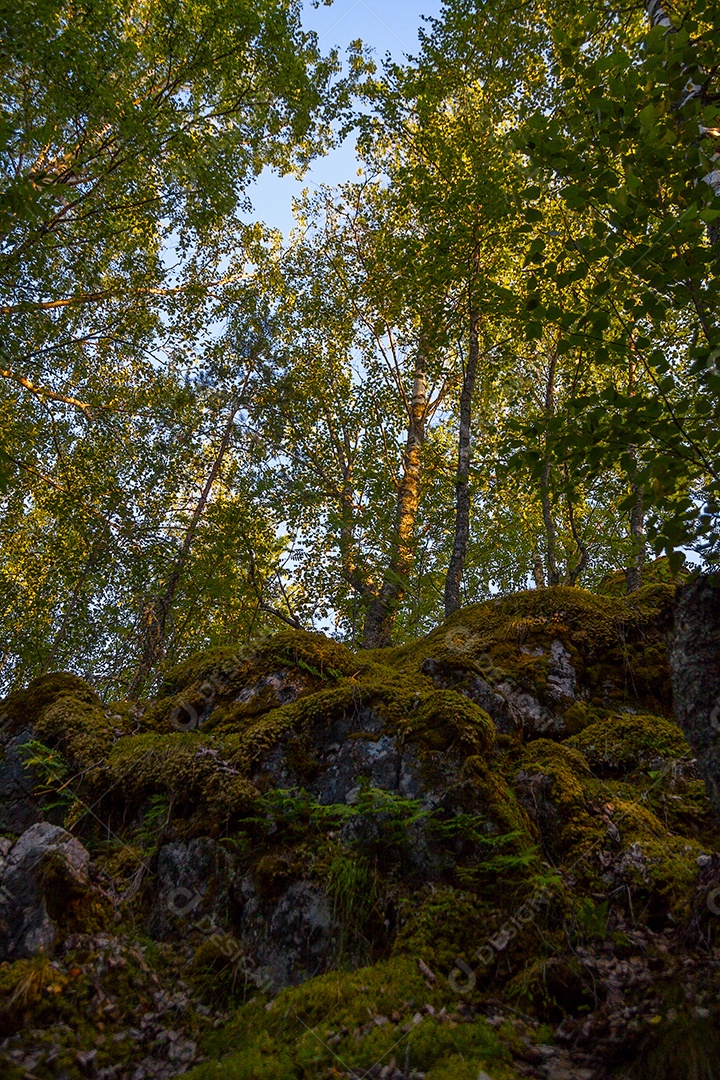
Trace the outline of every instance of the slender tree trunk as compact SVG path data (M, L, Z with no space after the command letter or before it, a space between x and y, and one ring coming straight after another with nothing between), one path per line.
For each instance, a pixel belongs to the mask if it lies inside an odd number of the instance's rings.
M163 590L147 599L141 615L141 636L140 657L137 668L128 690L128 698L136 697L144 687L150 675L164 655L170 613L181 578L190 553L197 529L205 510L214 485L222 467L232 436L234 420L240 406L237 402L232 407L216 455L189 523L185 531L181 547Z
M460 400L458 451L458 464L456 482L456 514L454 544L445 583L444 601L446 619L461 607L460 588L466 558L470 528L470 496L469 475L471 459L471 428L472 406L479 355L478 326L478 313L471 303L469 317L469 339L468 362L465 370Z
M542 557L539 551L535 551L533 558L533 576L536 589L539 589L545 588L545 572Z
M547 447L548 432L546 429L546 457L541 482L541 497L543 518L547 539L547 579L550 586L559 585L560 577L557 560L557 537L550 497L551 464ZM550 358L546 387L545 402L545 415L547 422L553 416L555 407L555 378L557 362L557 357L554 352Z
M644 498L643 487L636 482L637 471L631 481L631 491L634 496L634 501L630 515L630 534L633 542L634 554L630 565L626 571L626 584L627 592L631 593L638 590L642 584L642 575L645 558L646 548L644 530ZM634 341L631 335L628 377L628 396L634 396L637 376L637 362ZM635 455L635 448L631 446L628 450L635 464L632 468L637 469L637 463Z
M652 28L660 25L672 30L672 25L664 9L662 0L645 0L645 8Z
M363 642L365 648L377 648L390 646L393 625L406 590L408 579L413 567L415 551L415 524L419 502L422 471L422 453L425 437L428 400L425 348L422 340L415 364L412 397L409 406L409 419L402 474L398 490L396 526L389 567L381 586L372 597L365 616Z
M589 562L589 554L587 546L584 542L577 528L572 500L569 493L567 496L567 504L568 516L573 536L580 556L576 565L568 570L567 581L570 586L575 586L579 577L585 570Z
M685 71L688 77L683 98L677 103L676 107L679 111L691 99L699 98L703 105L712 104L712 97L708 100L706 85L708 73L686 65ZM651 27L664 26L669 34L677 32L666 12L661 0L644 0L644 5ZM715 151L711 156L714 168L701 179L711 187L716 196L720 197L720 152ZM698 129L699 139L709 138L717 140L720 136L720 127L716 125L710 129L700 122ZM710 242L717 245L720 240L720 228L714 223L708 227Z
M632 491L635 496L635 501L630 513L630 533L634 543L635 553L631 564L626 571L626 580L627 592L631 593L638 590L642 584L642 576L645 557L644 515L643 496L643 485L632 484Z

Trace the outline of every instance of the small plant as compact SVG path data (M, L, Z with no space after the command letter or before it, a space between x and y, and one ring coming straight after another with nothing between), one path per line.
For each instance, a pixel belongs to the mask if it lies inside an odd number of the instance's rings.
M150 798L148 807L144 813L139 833L139 837L143 850L152 851L157 845L162 832L169 822L172 811L172 805L164 795L154 795Z
M36 780L34 794L46 799L45 806L47 810L61 810L64 821L76 802L75 794L68 788L72 778L67 761L59 751L37 740L32 739L22 745L19 749L25 768L32 769Z
M338 960L340 960L348 947L364 939L373 915L378 913L381 896L377 876L367 861L358 857L349 849L336 851L325 875L325 885L333 906L333 916L341 928L341 938L338 948Z
M578 906L574 914L575 926L582 937L586 940L599 939L604 940L607 935L608 911L609 906L607 900L598 903L586 896Z

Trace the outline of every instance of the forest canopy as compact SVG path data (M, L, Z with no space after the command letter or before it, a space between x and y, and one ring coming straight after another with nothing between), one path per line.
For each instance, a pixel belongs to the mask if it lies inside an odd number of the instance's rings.
M345 64L303 27L298 0L30 0L20 4L0 3L0 411L0 614L3 685L65 666L108 692L148 694L165 668L200 648L230 644L283 625L329 630L347 643L376 649L422 633L466 602L533 585L635 591L649 575L677 575L685 558L710 566L720 558L720 334L717 305L720 234L720 10L713 2L513 4L505 0L446 0L439 18L426 20L417 57L377 66L360 41L352 44ZM347 135L358 140L359 175L298 199L295 229L287 240L254 217L247 190L264 169L297 173Z

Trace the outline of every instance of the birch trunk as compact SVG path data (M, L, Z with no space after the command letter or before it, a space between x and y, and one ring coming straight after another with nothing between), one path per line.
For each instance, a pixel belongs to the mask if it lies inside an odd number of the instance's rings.
M548 585L553 586L560 584L560 577L557 560L557 536L552 511L550 496L551 462L546 448L546 458L541 481L541 499L543 519L545 527L547 540L547 577ZM550 419L554 413L555 399L555 378L557 362L557 358L554 353L550 358L546 387L545 402L545 414L546 420ZM546 430L546 441L549 434Z
M150 597L145 604L141 617L141 635L140 658L136 671L128 689L128 698L137 697L145 686L150 676L164 655L169 618L182 574L190 554L196 532L223 464L232 436L234 420L239 408L239 403L232 406L216 455L189 523L185 531L182 545L163 591Z
M468 362L465 370L460 400L459 434L458 441L458 464L456 482L456 511L454 544L445 583L444 602L446 619L461 607L460 588L466 559L470 527L470 496L469 475L471 460L471 430L472 406L479 355L478 326L478 312L471 304L469 316L469 339Z
M377 648L390 646L393 626L407 587L408 579L413 567L415 555L415 526L419 502L422 471L422 457L427 416L428 399L425 350L422 342L415 364L412 397L409 406L409 419L402 473L397 496L396 526L389 567L380 589L375 592L370 601L364 621L363 643L365 648Z
M658 26L665 27L668 33L675 33L676 31L664 8L662 0L644 0L644 6L652 29ZM701 72L692 70L687 67L688 79L683 99L677 103L677 109L681 108L690 100L699 96L707 104L707 93L702 90L708 76L701 77ZM702 178L713 190L716 196L720 197L720 152L716 152L711 155L714 167ZM720 131L719 127L707 128L702 124L698 124L698 132L701 139L708 137L715 139L720 138ZM720 237L720 231L715 224L709 230L711 241L716 245ZM698 76L699 82L694 78L693 74Z

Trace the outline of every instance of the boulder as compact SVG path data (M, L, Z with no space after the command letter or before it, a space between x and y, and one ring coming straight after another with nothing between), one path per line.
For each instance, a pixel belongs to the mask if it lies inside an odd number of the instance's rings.
M333 912L331 901L319 884L307 881L295 881L273 901L260 896L253 875L247 875L240 883L238 894L241 906L239 933L245 955L250 957L255 971L261 973L265 985L276 992L286 986L297 985L327 969L336 960L341 927Z
M41 952L52 953L56 942L58 917L62 917L62 905L88 893L90 889L89 866L90 856L84 846L65 829L47 822L38 822L25 831L18 841L7 850L0 871L0 960L27 958Z

